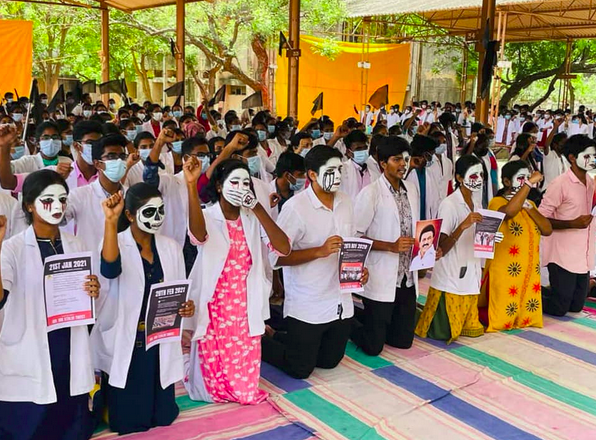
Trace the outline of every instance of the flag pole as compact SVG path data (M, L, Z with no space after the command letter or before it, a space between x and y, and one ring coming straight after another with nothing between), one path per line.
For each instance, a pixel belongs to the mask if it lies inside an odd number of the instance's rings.
M26 139L27 130L29 125L29 120L32 106L31 97L31 96L29 96L29 102L27 108L27 115L25 121L25 125L23 131L23 135L22 140L25 141ZM30 95L31 95L31 92L33 84L35 80L36 79L32 79L30 87Z

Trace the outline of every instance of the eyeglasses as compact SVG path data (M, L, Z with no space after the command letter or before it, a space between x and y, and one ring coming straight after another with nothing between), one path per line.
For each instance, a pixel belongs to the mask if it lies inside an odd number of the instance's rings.
M40 140L60 140L62 139L60 135L42 135L41 137L40 135Z
M124 161L126 161L129 155L126 153L116 154L118 153L109 153L109 154L102 156L101 159L105 161L116 160L120 159Z

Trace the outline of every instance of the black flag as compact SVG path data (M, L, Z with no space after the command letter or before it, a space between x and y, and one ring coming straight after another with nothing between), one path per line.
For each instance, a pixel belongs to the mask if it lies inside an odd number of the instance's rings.
M369 103L376 109L380 109L383 106L389 104L388 97L388 85L385 85L377 89L369 99Z
M118 79L117 80L113 80L102 83L99 85L100 93L102 94L115 93L120 95L124 94L123 92L122 85L122 81Z
M53 97L48 106L47 109L48 112L51 113L56 111L58 105L62 104L65 102L65 98L64 85L60 85L60 86Z
M66 113L70 115L74 109L82 100L83 90L83 86L80 81L77 81L75 88L72 94L72 98L67 99L66 109Z
M170 48L171 54L173 58L176 58L177 48L177 47L173 39L171 37L170 40Z
M242 101L242 109L247 109L251 108L262 107L263 106L262 95L260 91L258 91L248 97Z
M185 86L184 81L180 81L165 90L165 92L168 97L179 96L183 96L184 94L184 90Z
M284 34L280 30L280 37L278 51L278 55L281 56L282 54L282 50L285 48L290 48L290 47L286 38Z
M225 94L226 86L224 85L218 89L213 98L209 101L208 106L211 107L218 103L222 101L225 101Z
M92 93L96 93L97 85L95 80L90 80L83 83L82 84L82 92L83 94L88 93L88 94Z
M43 106L40 100L40 96L37 79L34 79L33 81L31 90L29 96L29 103L31 110L30 115L30 119L33 118L36 124L42 122L42 118Z
M321 92L315 99L313 102L313 107L311 111L311 115L314 115L317 111L322 110L323 110L323 92Z

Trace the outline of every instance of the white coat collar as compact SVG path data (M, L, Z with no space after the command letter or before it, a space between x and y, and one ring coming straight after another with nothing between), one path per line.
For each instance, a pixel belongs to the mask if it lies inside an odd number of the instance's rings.
M29 247L35 247L37 250L38 246L37 240L32 224L25 231L25 245ZM63 247L64 253L68 253L72 247L73 240L76 238L65 233L61 233L60 238Z

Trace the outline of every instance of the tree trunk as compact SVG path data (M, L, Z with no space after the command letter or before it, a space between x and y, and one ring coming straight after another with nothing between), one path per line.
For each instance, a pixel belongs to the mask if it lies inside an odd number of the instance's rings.
M264 107L269 107L269 91L267 87L267 74L269 66L269 58L267 50L265 46L265 39L261 36L257 35L252 38L251 47L256 56L258 62L255 74L255 80L259 82L261 86L262 101Z
M140 63L138 63L135 54L131 48L131 52L133 61L133 66L137 75L141 78L141 82L144 96L145 96L145 100L153 101L151 90L148 78L147 71L145 67L145 54L141 54L141 58Z
M530 106L530 111L532 111L546 101L555 89L555 85L557 81L557 77L555 74L552 79L544 95L531 105Z

